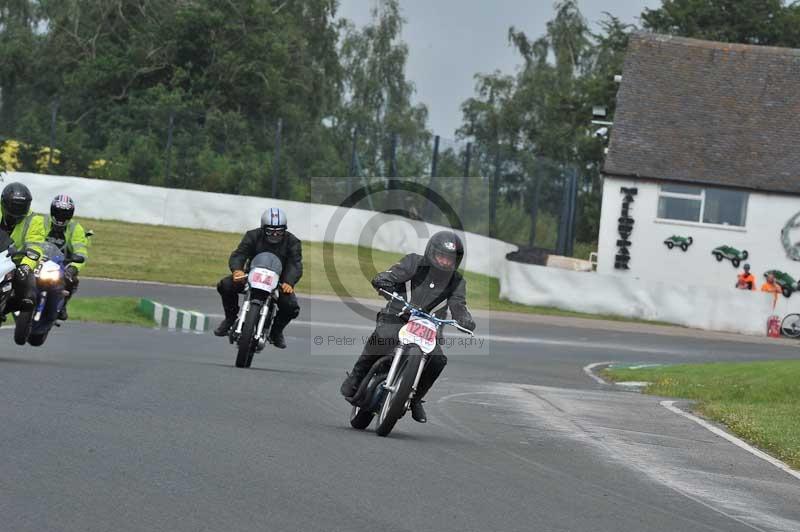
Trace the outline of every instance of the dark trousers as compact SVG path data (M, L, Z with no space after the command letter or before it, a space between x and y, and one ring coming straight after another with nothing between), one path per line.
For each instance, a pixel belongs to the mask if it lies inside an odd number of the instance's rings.
M221 297L226 319L235 320L239 311L239 294L244 292L246 283L237 284L233 283L232 274L221 279L217 286L217 290ZM299 305L295 294L287 294L280 291L277 303L277 312L272 326L274 331L282 331L288 323L299 315Z
M377 317L375 330L370 337L353 369L353 373L362 377L366 375L372 365L381 357L392 353L399 344L398 333L406 322L398 317L380 312ZM416 395L416 399L421 399L430 388L442 372L447 363L447 358L443 353L441 348L438 344L432 352L420 378Z
M79 280L77 276L73 277L73 281L69 283L69 280L65 279L65 290L70 293L65 297L64 304L65 308L69 301L74 295L76 293L79 286Z

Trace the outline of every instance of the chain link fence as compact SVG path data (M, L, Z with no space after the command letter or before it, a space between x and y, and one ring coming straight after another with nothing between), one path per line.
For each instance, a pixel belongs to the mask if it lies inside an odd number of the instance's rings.
M395 180L411 181L423 190L423 194L391 195L391 201L370 196L365 208L395 212L406 217L444 225L452 225L440 209L433 208L435 194L445 199L461 221L464 230L505 240L526 250L539 249L551 253L587 258L596 234L577 235L583 220L599 214L591 212L597 200L592 178L574 165L514 150L503 144L490 145L436 136L411 142L396 133L375 141L326 121L312 131L298 130L289 118L242 120L240 115L200 109L168 107L124 118L116 116L105 127L114 133L108 138L97 140L73 125L89 119L94 110L70 114L61 109L56 97L46 115L27 116L15 124L0 124L0 169L100 178L151 185L327 203L367 186L391 188ZM310 178L326 176L326 185L310 187Z

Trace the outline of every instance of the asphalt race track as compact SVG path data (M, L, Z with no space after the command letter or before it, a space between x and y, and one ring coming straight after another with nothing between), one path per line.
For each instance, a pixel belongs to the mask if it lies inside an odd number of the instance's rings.
M70 323L55 331L44 348L14 346L8 325L0 330L0 531L261 531L786 531L800 531L800 481L661 406L658 398L612 390L591 380L581 368L601 361L654 362L795 358L799 349L785 342L733 341L712 336L663 334L549 323L533 318L478 316L484 344L452 346L448 368L428 398L426 426L404 417L388 439L349 428L349 407L338 394L339 384L371 329L370 321L333 300L302 299L303 314L287 331L288 350L264 349L248 371L232 368L235 354L228 341L211 336L118 326ZM219 313L217 294L210 290L83 280L80 296L140 294L179 307Z

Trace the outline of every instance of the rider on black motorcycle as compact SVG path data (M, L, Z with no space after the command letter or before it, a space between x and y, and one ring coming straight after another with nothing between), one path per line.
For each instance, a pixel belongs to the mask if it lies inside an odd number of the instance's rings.
M35 279L33 271L38 264L42 251L38 243L45 241L45 232L43 216L30 212L32 197L30 190L23 184L18 182L12 182L4 188L0 197L0 230L8 233L18 251L25 251L19 262L14 281L14 291L16 295L6 308L7 312L32 310L34 306L35 292Z
M59 313L58 319L68 320L67 303L77 290L79 283L78 274L88 258L88 251L89 241L84 229L80 223L72 219L75 211L74 201L68 195L57 195L51 203L50 215L45 217L45 228L47 235L46 240L58 247L61 252L69 256L80 256L84 258L84 263L72 263L67 266L64 274L65 288L70 294L65 297L64 304Z
M239 310L239 300L238 295L244 291L247 279L245 271L246 264L259 253L270 252L276 255L281 261L283 268L279 283L280 293L277 303L278 309L270 331L270 341L278 348L286 348L283 331L287 324L299 315L299 306L294 291L294 287L300 279L303 273L301 240L287 230L287 217L283 210L278 208L270 208L264 212L261 218L261 227L246 232L238 247L230 256L229 265L232 274L223 278L217 285L217 289L221 296L225 317L213 333L218 336L225 336L236 321Z
M398 293L413 304L430 313L439 306L449 308L453 318L464 328L474 330L476 325L466 305L466 281L457 270L463 258L464 250L462 242L456 233L449 231L442 231L433 235L427 244L424 256L413 254L407 255L387 271L379 273L371 282L375 288ZM391 301L377 314L376 327L349 375L343 382L340 390L343 396L352 397L372 365L379 358L392 352L398 344L398 332L408 320L397 315L403 308L397 301ZM446 365L447 359L438 344L432 353L420 379L417 391L411 405L413 420L423 423L427 420L422 404L422 400ZM411 294L407 294L406 284L410 284Z

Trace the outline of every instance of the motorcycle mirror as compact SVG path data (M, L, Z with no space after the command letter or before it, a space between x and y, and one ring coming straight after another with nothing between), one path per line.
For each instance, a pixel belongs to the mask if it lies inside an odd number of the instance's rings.
M85 231L85 235L88 237L90 237L94 236L95 233L94 232L91 228L90 230Z
M71 256L69 261L68 262L72 263L81 264L85 262L85 257L78 255L74 255L76 256Z

